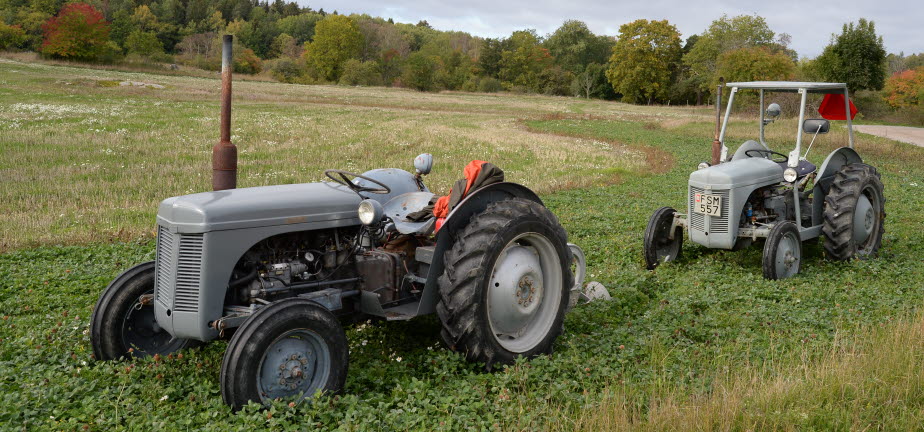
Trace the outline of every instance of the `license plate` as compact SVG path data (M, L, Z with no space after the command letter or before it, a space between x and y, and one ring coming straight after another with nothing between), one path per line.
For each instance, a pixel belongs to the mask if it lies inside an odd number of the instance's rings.
M721 203L722 197L718 195L713 195L696 193L694 196L693 212L713 216L721 216Z

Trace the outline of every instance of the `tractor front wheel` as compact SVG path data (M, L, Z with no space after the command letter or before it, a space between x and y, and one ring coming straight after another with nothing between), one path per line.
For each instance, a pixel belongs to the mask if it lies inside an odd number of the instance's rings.
M151 261L140 264L124 272L111 282L101 295L92 313L90 338L95 358L99 360L113 360L129 356L134 357L147 357L157 354L164 355L199 344L198 341L175 338L157 324L154 314L154 281L155 263Z
M554 215L540 203L518 198L494 202L474 218L455 236L455 243L444 255L445 270L439 281L439 299L436 309L442 324L441 337L451 349L463 353L468 360L483 363L488 371L498 364L510 364L519 356L527 358L552 352L552 344L562 330L564 317L573 285L571 268L572 258L567 242L567 234Z
M801 237L794 222L784 221L774 225L764 245L762 263L763 275L766 279L773 280L783 279L796 275L800 270L802 247Z
M295 297L275 302L258 310L236 331L229 343L223 358L220 376L222 399L236 411L252 401L265 404L275 399L295 397L302 399L312 398L319 393L337 394L344 388L348 367L348 345L345 333L337 319L332 313L319 304L309 300Z
M853 258L864 259L874 256L880 247L884 233L885 201L883 187L879 174L874 167L864 164L857 163L844 166L835 176L825 200L824 219L822 231L825 237L824 246L827 258L844 262Z
M674 217L676 210L669 207L661 207L650 218L644 236L644 254L647 269L652 270L662 263L673 261L679 258L681 252L683 239L683 228L678 226L671 234Z

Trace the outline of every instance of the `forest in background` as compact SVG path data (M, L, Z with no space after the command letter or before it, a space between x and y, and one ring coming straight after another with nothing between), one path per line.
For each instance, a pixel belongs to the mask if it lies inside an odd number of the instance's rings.
M899 122L924 124L924 54L887 53L873 22L864 19L844 24L841 34L817 36L831 41L817 58L802 58L790 48L791 36L773 31L759 15L721 16L702 32L684 38L668 20L638 20L622 25L617 35L596 35L580 20L567 20L553 32L544 36L531 29L519 30L504 38L482 38L465 32L435 30L425 20L414 24L366 15L345 15L299 6L296 2L247 0L93 0L73 3L60 0L0 0L0 50L30 50L49 58L109 64L182 65L213 71L220 67L221 35L235 34L234 69L239 73L267 75L286 83L405 87L425 91L517 92L621 100L629 103L708 104L720 76L727 81L770 80L811 80L845 82L856 92L865 114L886 118L901 112Z

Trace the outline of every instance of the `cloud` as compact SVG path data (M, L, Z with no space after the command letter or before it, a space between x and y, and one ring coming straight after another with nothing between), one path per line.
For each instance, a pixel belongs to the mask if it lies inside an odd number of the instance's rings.
M603 1L574 0L566 1L538 0L472 0L461 2L426 0L400 0L385 2L366 0L323 1L308 2L313 9L323 8L329 12L336 10L340 13L361 13L413 23L426 19L436 29L465 31L483 37L505 37L515 30L531 28L542 34L552 33L566 19L581 19L597 34L617 35L620 25L639 19L666 19L678 27L684 37L703 32L714 19L724 15L757 14L766 18L773 31L792 35L792 47L802 56L813 57L818 55L829 41L832 33L839 33L844 23L864 18L874 21L888 51L911 53L924 52L924 2L906 1L871 1L867 0L813 1L782 0L747 3L722 0L704 4L687 0Z

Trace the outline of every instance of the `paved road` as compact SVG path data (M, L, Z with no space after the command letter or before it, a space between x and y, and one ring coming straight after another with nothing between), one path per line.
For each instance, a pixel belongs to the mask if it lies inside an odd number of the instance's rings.
M900 126L866 125L853 125L854 129L860 132L887 138L919 146L924 147L924 128Z

